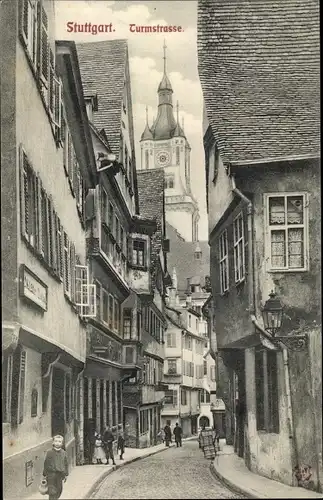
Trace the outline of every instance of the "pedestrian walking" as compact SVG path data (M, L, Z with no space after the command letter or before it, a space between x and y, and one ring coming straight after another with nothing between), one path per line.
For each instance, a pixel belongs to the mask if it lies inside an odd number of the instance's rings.
M170 425L169 426L168 422L164 428L165 438L165 446L169 447L172 439L172 435Z
M115 463L113 449L114 436L111 430L111 426L107 426L105 433L104 431L103 440L106 454L107 464L109 464L109 458L111 458L113 465L117 465Z
M173 433L174 433L176 445L178 447L182 447L182 428L178 425L180 424L176 423Z
M62 435L55 435L53 438L53 442L52 449L47 452L44 463L43 475L47 482L48 490L49 500L58 500L62 494L63 486L63 482L65 482L68 475L68 465L67 452L63 449L64 439Z
M96 432L95 431L94 438L94 450L92 459L92 463L95 464L106 464L107 460L102 437L100 433Z
M117 448L117 452L120 451L120 460L123 460L124 449L125 441L124 436L122 431L121 430L118 437Z

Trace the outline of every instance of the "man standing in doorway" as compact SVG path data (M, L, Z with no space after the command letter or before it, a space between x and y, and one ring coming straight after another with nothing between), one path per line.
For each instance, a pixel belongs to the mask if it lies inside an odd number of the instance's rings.
M107 462L108 465L109 463L109 458L111 458L113 465L117 465L115 463L114 457L113 448L114 437L110 426L107 426L106 431L105 431L103 436L103 440L105 447Z
M176 446L179 447L179 446L182 447L182 429L177 422L176 424L173 432L175 437Z

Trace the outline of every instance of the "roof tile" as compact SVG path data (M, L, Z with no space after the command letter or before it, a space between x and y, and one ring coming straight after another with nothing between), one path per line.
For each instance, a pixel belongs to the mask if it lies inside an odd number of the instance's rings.
M219 151L225 161L242 161L318 154L320 149L319 84L320 55L319 48L319 0L252 0L198 0L198 66L208 120L217 143Z
M98 42L77 44L77 49L84 92L84 96L91 96L98 95L98 111L93 113L93 122L96 128L100 130L103 128L108 136L112 152L118 155L120 144L120 140L122 108L123 93L125 78L125 73L127 58L127 40L109 40Z

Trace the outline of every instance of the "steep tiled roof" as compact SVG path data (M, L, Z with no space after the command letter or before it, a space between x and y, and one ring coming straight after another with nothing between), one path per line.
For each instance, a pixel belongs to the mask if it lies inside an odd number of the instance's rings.
M161 248L164 237L164 229L165 225L164 220L165 213L164 208L164 169L154 169L152 170L145 170L137 171L137 180L139 200L139 215L152 219L156 221L157 229L152 238L152 252L151 256L152 272L152 281L154 286L155 284L156 273Z
M199 246L202 253L201 259L195 259L194 254L197 244L196 242L188 242L183 240L174 227L167 223L166 224L166 236L170 241L170 251L167 255L167 267L171 276L175 266L176 270L178 286L177 286L180 297L186 292L188 284L188 279L194 278L195 282L197 277L200 277L200 285L204 287L205 277L210 275L209 246L207 241L200 241Z
M198 0L198 67L208 119L220 153L225 161L241 161L294 156L318 155L320 142L319 134L319 0Z
M104 129L108 138L112 150L116 155L119 152L120 140L122 104L126 65L127 59L127 40L110 40L98 42L77 44L77 49L85 97L86 96L98 95L98 111L93 113L93 121L96 128L100 130Z

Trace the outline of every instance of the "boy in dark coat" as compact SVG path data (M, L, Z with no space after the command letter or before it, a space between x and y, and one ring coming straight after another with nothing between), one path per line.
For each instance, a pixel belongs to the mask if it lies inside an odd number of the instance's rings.
M68 460L66 451L62 449L64 440L63 436L59 435L53 437L53 448L47 452L44 464L43 475L47 479L49 500L58 500L62 493L63 485L63 481L65 482L68 475Z
M113 459L112 460L113 465L117 465L115 463L113 451L113 446L114 436L111 430L111 426L107 426L106 430L103 435L103 440L105 447L106 454L107 460L107 464L109 464L109 458Z

